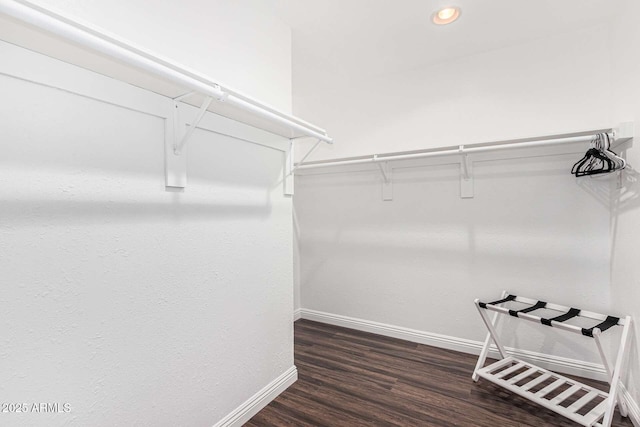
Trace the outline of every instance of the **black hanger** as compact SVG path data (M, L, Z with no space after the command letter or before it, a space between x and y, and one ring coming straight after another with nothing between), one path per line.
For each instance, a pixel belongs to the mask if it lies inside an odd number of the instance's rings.
M586 152L584 157L574 164L572 168L571 173L578 177L589 175L608 173L621 169L625 166L624 162L625 161L609 150L610 142L608 134L597 134L591 142L591 148Z
M613 162L606 156L596 148L591 148L586 153L584 157L574 165L571 172L577 177L581 176L598 174L610 172L613 168Z
M615 169L613 163L610 158L606 156L600 151L596 149L592 149L590 161L586 165L585 167L576 171L575 175L579 177L580 176L602 174L611 172Z

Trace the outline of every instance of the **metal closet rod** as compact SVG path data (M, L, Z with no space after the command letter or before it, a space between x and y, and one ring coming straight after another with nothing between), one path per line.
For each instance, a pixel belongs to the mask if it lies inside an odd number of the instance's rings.
M175 65L170 62L93 29L23 0L0 0L0 12L94 51L101 53L111 58L145 71L193 91L231 105L287 127L298 131L307 136L319 139L327 143L333 143L332 139L325 134L306 126L306 122L278 111L266 105L252 99L229 90L225 91L220 85L194 72L189 71Z
M558 137L552 139L505 143L497 143L490 145L471 145L469 146L461 145L456 148L444 148L421 153L381 155L374 154L365 158L314 162L306 164L302 163L297 164L295 169L300 170L326 167L359 164L378 163L382 163L390 161L459 155L494 151L518 148L526 148L586 142L591 141L595 134L605 132L610 133L613 129L606 129L601 131L597 131L592 134L575 136Z

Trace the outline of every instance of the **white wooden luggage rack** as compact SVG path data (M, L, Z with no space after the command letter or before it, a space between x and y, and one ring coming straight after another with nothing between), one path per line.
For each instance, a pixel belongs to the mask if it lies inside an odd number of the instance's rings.
M584 426L599 426L610 427L617 403L623 416L627 416L627 408L620 392L621 375L632 317L620 318L586 311L513 295L504 292L501 299L486 304L476 299L475 303L488 331L483 347L473 374L473 381L483 378L576 422ZM610 388L608 393L518 359L507 354L496 332L496 328L501 313L582 335L595 341L609 380ZM600 337L604 332L618 326L623 328L618 351L613 369L606 358ZM490 347L492 339L502 359L485 367L484 366ZM590 328L584 328L566 323L570 319L582 317L599 322ZM560 314L547 319L530 313L543 309ZM519 309L510 309L504 305L519 305ZM488 311L494 311L493 320L489 318Z

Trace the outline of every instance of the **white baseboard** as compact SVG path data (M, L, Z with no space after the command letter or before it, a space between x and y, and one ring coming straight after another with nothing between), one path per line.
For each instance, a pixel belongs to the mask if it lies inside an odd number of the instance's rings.
M411 329L407 328L360 319L307 309L301 309L301 318L395 338L441 348L478 355L483 346L482 342ZM606 374L603 365L593 363L507 347L506 351L516 357L535 364L543 368L558 372L602 381L606 381ZM491 350L490 357L498 358L497 350Z
M622 397L626 402L629 414L629 418L632 422L635 427L640 427L640 406L636 400L634 400L632 396L624 386L621 386L621 391Z
M302 315L302 309L299 308L294 311L294 315L293 318L294 322L300 319L301 319Z
M267 405L296 381L298 377L297 368L293 366L245 402L224 418L214 425L214 427L240 427Z

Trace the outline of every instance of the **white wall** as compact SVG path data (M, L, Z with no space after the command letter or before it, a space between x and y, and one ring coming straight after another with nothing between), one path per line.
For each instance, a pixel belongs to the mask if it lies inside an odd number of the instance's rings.
M637 141L627 150L628 160L633 169L625 172L624 188L613 193L612 208L612 291L614 298L614 304L621 314L633 314L635 322L640 321L640 267L637 260L638 246L640 239L640 208L638 204L640 189L638 182L640 165L640 148ZM637 24L637 18L640 14L640 4L632 0L622 2L617 10L618 15L612 25L612 49L611 56L613 72L612 78L613 100L613 116L616 121L634 121L636 132L640 131L640 87L637 80L640 75L640 30ZM636 323L634 337L631 347L630 367L626 382L635 401L640 403L640 332Z
M294 59L294 113L328 129L337 143L332 146L323 145L307 160L314 160L492 141L569 132L609 126L609 62L600 58L609 58L607 26L603 25L579 33L543 39L531 44L488 52L426 68L373 78L363 75L359 79L347 81L332 77L330 73L319 74L312 68L304 67Z
M298 176L295 206L300 229L302 308L361 319L458 338L481 341L486 331L473 304L474 299L493 300L505 289L516 294L605 312L609 309L608 208L606 201L595 199L589 190L579 186L567 172L579 154L534 159L506 159L474 163L475 199L461 199L459 195L460 168L458 164L419 167L419 163L395 163L393 171L393 201L381 201L381 179L375 170ZM570 340L565 336L524 322L512 322L520 337L507 344L529 350L593 362L598 360L592 342Z
M475 163L475 199L459 199L459 164L415 168L408 162L394 164L394 201L382 202L380 177L378 172L299 175L294 203L300 230L301 308L309 309L477 341L483 339L485 330L472 303L475 298L496 298L502 290L602 312L610 310L608 182L592 180L581 185L569 174L572 164L581 157L585 144L570 154L536 158L486 161ZM610 127L610 74L607 26L603 26L514 48L493 51L441 65L378 79L363 78L348 89L328 79L314 89L306 70L294 68L294 112L329 128L337 144L314 155L312 160L524 137ZM519 338L508 343L529 350L593 362L598 360L593 344L519 322ZM537 156L548 150L528 153Z
M188 166L189 184L184 193L164 192L164 120L153 111L171 106L165 98L44 58L24 63L21 49L2 44L2 65L44 75L46 79L67 81L72 92L76 84L110 97L121 93L124 104L152 106L146 114L2 75L0 89L5 101L0 108L0 181L0 269L3 273L0 321L5 331L0 357L0 391L4 402L70 403L70 414L4 414L0 423L14 425L213 425L293 366L293 331L291 321L293 301L291 199L282 196L283 151L252 145L198 129L190 142ZM271 57L267 66L255 50L289 49L289 30L265 17L266 26L252 27L251 39L240 42L247 27L224 25L226 37L247 48L224 66L238 69L235 85L246 93L259 86L266 102L288 104L283 94L290 93L289 57ZM95 19L111 31L120 32L127 22L145 23L148 30L122 35L151 37L170 12L158 5L162 19L130 2L129 16L111 3L54 2ZM184 30L191 58L177 58L200 70L199 58L214 61L202 52L228 43L206 35L217 26L201 19L193 30L208 37L198 42L189 30ZM224 9L249 23L262 22L254 13L246 15L245 4ZM194 24L178 12L188 13L175 3L173 24L178 32ZM163 33L150 48L162 47ZM202 15L216 10L200 9Z

